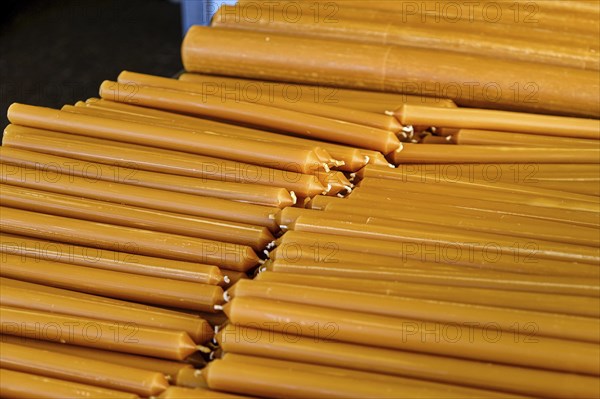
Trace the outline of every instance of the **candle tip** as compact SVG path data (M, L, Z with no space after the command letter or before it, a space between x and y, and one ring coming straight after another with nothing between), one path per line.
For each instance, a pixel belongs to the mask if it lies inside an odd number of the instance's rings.
M199 351L203 353L207 353L207 354L212 352L213 351L209 348L205 346L199 345L197 345L196 348Z

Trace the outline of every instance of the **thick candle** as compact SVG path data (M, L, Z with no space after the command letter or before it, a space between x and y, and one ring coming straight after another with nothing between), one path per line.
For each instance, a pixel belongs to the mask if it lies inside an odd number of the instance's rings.
M193 369L190 364L163 359L141 356L125 353L72 345L54 342L26 338L8 335L0 335L0 341L10 343L46 350L57 353L62 353L90 359L95 359L117 364L150 371L157 371L165 375L169 381L174 381L175 377L181 370L188 369Z
M444 51L395 46L374 45L282 35L195 26L188 31L182 46L182 60L187 71L257 78L268 76L270 80L289 81L414 94L426 94L441 97L448 96L460 105L578 115L596 117L600 116L600 100L595 95L600 89L600 80L596 71L587 71L533 63L498 60L476 55L471 56ZM523 101L531 94L515 96L514 82L536 82L536 102ZM435 57L436 63L422 62ZM432 92L430 88L434 83L438 84ZM468 81L480 84L467 86ZM333 46L338 51L330 51ZM308 61L318 59L318 63Z
M366 164L360 153L370 150L358 149L343 145L264 131L230 124L192 117L171 112L100 99L88 99L85 104L86 108L79 106L71 109L82 113L86 110L90 111L112 111L108 113L104 112L105 117L109 116L114 119L139 121L146 120L147 123L156 124L160 126L167 126L175 124L179 127L194 130L201 127L209 128L212 133L226 136L248 138L259 141L266 141L313 149L318 147L323 149L337 160L344 161L344 165L336 164L340 170L349 171L356 171ZM332 161L327 158L327 162Z
M439 397L446 397L450 398L459 397L465 398L474 397L496 397L502 394L476 389L413 379L375 373L358 371L347 368L330 367L307 363L279 360L267 357L254 357L233 353L226 353L220 358L227 362L237 362L246 364L250 366L254 365L285 369L294 372L304 372L315 373L329 377L342 377L348 380L362 381L366 383L374 382L389 385L389 388L396 386L401 389L409 387L414 390L422 390L418 397L428 397L435 394Z
M246 297L305 304L382 315L432 321L452 324L473 323L477 326L493 325L499 329L508 332L512 331L525 335L531 332L531 326L536 325L536 335L588 342L600 342L600 326L597 319L547 314L541 312L519 311L493 307L488 307L410 298L362 293L348 291L289 284L246 280L239 282L226 292L230 298Z
M517 132L553 136L599 140L600 136L600 127L598 120L555 116L549 116L533 114L479 109L457 108L444 108L405 104L394 113L403 125L420 125L466 129L497 130L511 132Z
M430 267L428 263L421 265L408 263L407 267L398 267L393 264L385 266L371 265L367 259L361 263L358 259L353 262L345 263L321 262L310 259L292 260L282 259L277 259L266 262L260 269L278 272L307 274L311 275L359 278L374 280L406 282L469 287L476 287L514 291L538 292L593 296L600 294L600 287L596 281L598 277L587 276L583 277L534 275L515 273L505 273L492 270L482 270L471 267L453 266L447 266L442 263ZM402 259L398 259L398 263L402 263Z
M184 281L172 280L79 266L8 254L3 254L0 268L2 276L76 291L157 305L170 306L202 311L213 311L214 305L222 302L222 288L218 286L201 284Z
M596 296L578 296L502 290L429 284L425 283L413 283L337 277L266 271L259 274L255 279L259 281L276 282L330 288L342 289L350 291L409 297L480 305L493 306L544 312L593 317L600 317L600 299Z
M328 219L332 219L326 214L338 215L342 213L349 215L361 215L365 217L364 222L368 224L376 224L392 226L398 225L400 220L410 225L414 223L423 223L437 225L452 228L502 234L515 236L581 245L596 246L600 244L600 237L595 236L596 229L588 227L576 226L567 223L542 220L519 216L493 213L467 209L455 209L451 211L434 207L405 207L396 211L379 207L367 208L348 202L334 202L327 205L324 214L319 216ZM282 210L283 214L294 208L287 208ZM519 229L511 229L514 225L519 225ZM466 200L464 205L469 206Z
M42 170L22 168L17 166L0 163L0 182L35 189L111 202L191 215L231 221L268 227L272 231L277 231L277 226L269 216L279 210L279 208L239 203L218 198L211 198L144 187L137 187L126 184L108 182L58 173L50 167Z
M461 129L456 133L452 134L449 138L452 143L460 145L485 145L489 146L494 145L502 146L533 147L555 147L588 148L595 148L599 143L595 140L574 139L567 137L560 137L514 133L499 131L465 129ZM448 137L431 136L448 142Z
M126 102L173 111L179 111L201 116L217 118L267 128L273 128L306 137L341 143L382 152L386 154L397 149L401 145L393 132L352 123L259 104L227 100L219 97L140 86L135 86L135 92L132 96L128 91L133 86L105 80L100 87L100 96L111 101Z
M309 173L315 169L320 169L322 166L314 151L295 148L269 143L257 143L252 140L244 140L240 138L230 138L223 136L215 136L209 132L194 132L173 128L169 128L169 133L165 134L165 128L144 124L112 120L60 111L47 108L24 105L15 103L8 109L8 116L11 123L42 129L53 130L93 137L98 137L163 148L194 153L272 167L296 172Z
M327 309L322 307L270 301L256 298L236 298L224 306L224 310L232 323L253 327L268 325L274 332L286 332L290 325L295 325L294 332L300 335L311 336L316 339L331 339L333 335L337 341L364 344L373 344L383 347L512 364L524 366L549 368L555 370L596 375L600 374L600 366L596 361L600 354L600 350L596 344L541 337L537 337L535 344L524 342L525 337L518 334L503 334L494 329L494 340L487 339L488 329L451 325L457 331L456 340L439 339L442 330L449 328L445 324L419 321L347 311ZM309 326L331 326L328 330L310 331ZM561 348L559 357L556 348ZM209 377L206 382L211 386ZM438 331L435 335L430 331Z
M90 347L176 360L182 360L198 349L187 333L179 331L174 331L129 324L113 323L96 319L55 314L39 311L2 306L0 308L2 319L2 333L5 334Z
M144 396L158 395L168 387L168 383L164 376L160 373L114 364L108 362L59 353L10 343L0 342L0 367L7 369L75 382L128 392L134 393Z
M386 349L374 347L322 340L316 341L312 338L296 336L229 324L217 333L217 339L223 350L227 352L259 357L268 353L269 357L296 362L315 363L322 365L437 381L452 384L461 384L517 394L569 399L574 398L586 399L598 395L599 389L596 378L586 376L473 361Z
M352 108L356 105L364 106L373 112L382 113L386 110L393 109L393 104L425 104L435 106L456 107L455 103L449 99L374 91L349 89L317 85L297 84L289 82L283 82L259 80L228 76L211 75L185 72L179 76L179 80L204 84L222 92L224 86L240 86L246 88L249 93L259 92L272 93L279 97L289 97L291 92L300 99L307 102L321 102L327 104L331 103L346 108Z
M555 43L535 41L519 38L500 36L492 36L487 32L457 30L453 31L436 29L436 25L443 19L450 19L460 25L462 16L468 18L481 11L472 10L468 17L466 9L459 11L460 15L450 14L448 3L436 3L429 5L423 2L417 4L401 3L405 11L425 8L429 10L423 20L430 18L431 24L406 24L406 12L398 16L398 23L358 19L350 19L339 13L340 2L331 2L337 6L331 17L321 21L318 12L333 11L333 6L329 11L323 2L318 7L309 2L304 2L305 8L294 7L297 13L292 19L288 14L290 9L282 5L265 2L262 8L257 8L257 1L246 5L222 6L213 17L211 26L216 27L273 33L293 34L308 37L387 45L408 45L412 47L435 49L507 59L535 62L576 68L598 70L600 62L594 58L594 52ZM501 17L511 15L514 11L507 9L496 11ZM438 9L444 8L443 14L435 16L431 11L437 5ZM356 3L351 3L342 5L353 7ZM536 15L538 23L543 16ZM487 23L492 22L486 18Z
M283 207L293 205L295 201L287 190L270 186L199 179L191 177L152 172L130 168L80 160L7 147L2 147L2 163L43 170L50 168L56 172L85 178L89 180L99 180L152 188L207 197L213 197L268 206Z
M191 216L83 198L21 187L0 184L3 196L1 201L4 206L93 221L182 235L216 240L250 246L256 251L260 251L275 238L266 227L254 226L245 224Z
M271 365L265 365L266 359L256 358L243 361L233 360L229 358L212 361L203 371L208 384L210 388L236 393L240 393L263 397L274 398L284 397L301 399L309 397L330 397L339 398L358 397L381 398L408 398L412 397L431 398L441 395L440 390L429 390L404 384L363 379L349 378L345 375L323 375L317 366L306 367L301 370L291 369L273 361Z
M258 264L258 258L250 247L171 234L94 222L20 210L1 206L2 216L0 223L2 230L8 233L83 245L112 250L125 250L130 253L172 258L180 260L218 265L222 267L243 271L250 269Z
M15 125L10 124L4 129L3 146L13 147L89 161L104 163L110 165L131 165L138 169L206 179L283 187L301 196L313 196L323 192L324 188L313 176L309 175L221 159L151 147L113 141L90 137L67 134Z
M0 233L0 252L59 262L136 274L215 285L224 284L224 277L220 270L217 266L207 265L128 253L111 251L103 249L81 246ZM121 249L126 250L135 248L129 245ZM225 271L228 275L233 271Z
M502 258L506 258L509 254L516 259L522 257L559 260L592 264L600 263L600 250L592 247L538 240L533 242L522 239L516 239L498 234L462 231L455 232L439 227L436 235L434 227L430 229L426 226L393 227L329 220L325 226L315 216L300 216L288 228L292 230L375 239L400 243L404 246L409 244L424 245L429 245L435 248L447 248L451 247L464 249L471 248L473 258L484 259L492 251L497 254L498 262Z
M0 301L2 305L64 314L76 316L99 318L99 319L127 323L135 323L146 326L187 332L196 343L204 343L213 338L213 329L207 321L194 315L124 301L36 284L0 277L1 290Z
M229 94L227 97L245 102L265 105L323 117L394 132L402 130L402 126L393 116L371 112L352 110L337 106L337 104L329 104L319 101L318 97L311 100L297 99L292 100L272 91L265 95L261 90L262 86L251 86L250 90L255 87L258 91L254 97L247 93L248 86L243 86L222 78L218 88L208 82L192 82L126 71L119 73L118 82L125 84L132 84L190 92L200 94L222 97L225 91Z
M30 398L34 397L52 399L76 398L87 399L131 399L140 398L136 394L84 384L71 382L37 375L19 372L2 368L0 371L0 379L2 383L0 387L0 393L3 397L14 398Z
M473 198L468 195L463 197L450 195L462 190L455 190L444 196L437 194L437 186L430 185L431 190L417 190L418 186L411 184L414 192L404 191L401 195L405 203L402 207L407 210L418 208L433 208L450 212L461 211L479 212L485 214L513 215L553 221L597 228L600 224L600 214L591 211L557 208L560 203L550 199L545 201L525 200L520 203L514 202L506 202L507 196L496 200ZM398 195L381 190L363 191L358 187L353 189L352 195L347 198L348 203L352 203L357 206L371 206L374 201L381 209L398 210ZM336 198L317 196L310 202L310 207L321 209L325 208L329 203L338 202ZM486 195L482 191L478 191L478 195Z
M600 160L600 151L596 148L556 148L534 147L510 147L475 145L448 146L444 144L429 144L425 145L405 143L402 149L392 153L387 157L396 165L404 164L425 163L433 164L438 163L546 163L594 163Z

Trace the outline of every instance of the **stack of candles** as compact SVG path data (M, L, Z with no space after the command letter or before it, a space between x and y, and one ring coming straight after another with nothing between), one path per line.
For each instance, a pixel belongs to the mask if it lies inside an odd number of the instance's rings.
M578 15L597 12L577 0L568 13L558 3L540 10L549 20L564 12L570 24L512 31L516 45L491 34L488 39L467 24L459 24L466 45L450 51L460 36L444 35L449 27L443 23L427 33L415 23L393 24L388 13L414 18L403 3L383 2L366 11L359 2L335 2L339 24L327 26L304 16L296 25L277 15L294 2L259 6L243 1L239 5L222 7L210 28L193 27L181 48L187 72L174 79L125 71L100 86L100 95L57 110L13 103L0 152L1 216L0 318L0 397L172 398L315 397L424 398L480 398L509 397L600 398L600 189L600 126L596 93L598 62L580 42L592 27L575 24ZM487 63L493 63L503 86L516 77L528 79L524 53L540 65L540 101L525 104L505 96L497 101L398 90L402 77L422 83L429 67L453 69L460 60L482 60L478 66L464 64L462 77L485 83ZM536 39L547 29L560 29L577 45L567 48L559 37L545 46ZM242 16L271 6L275 17L250 23ZM295 2L303 10L327 4ZM494 28L480 21L475 24L493 34ZM387 17L386 27L369 22ZM436 63L419 55L434 54Z

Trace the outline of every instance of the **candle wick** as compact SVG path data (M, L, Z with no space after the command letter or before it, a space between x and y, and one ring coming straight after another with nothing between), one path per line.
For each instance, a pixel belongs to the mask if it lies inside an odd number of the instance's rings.
M223 296L223 298L225 302L229 302L231 298L230 294L226 291L224 291Z
M367 155L365 155L365 162L367 165L370 161L370 157Z
M201 345L197 345L196 348L199 351L203 353L207 353L207 354L212 352L213 351L209 348L205 346Z
M346 195L350 194L351 193L353 189L352 190L352 186L345 185L344 187L347 191Z
M214 310L221 311L223 310L223 306L221 305L216 304L213 306Z
M231 278L230 280L229 276L225 275L224 277L224 281L227 285L228 284L231 282Z
M328 194L332 187L331 184L328 183L326 188L323 192L323 195Z
M290 196L292 197L293 203L294 204L298 203L297 202L297 197L294 191L290 191Z
M328 165L326 164L328 163L323 163L322 165L326 173L329 173L330 171L330 169Z

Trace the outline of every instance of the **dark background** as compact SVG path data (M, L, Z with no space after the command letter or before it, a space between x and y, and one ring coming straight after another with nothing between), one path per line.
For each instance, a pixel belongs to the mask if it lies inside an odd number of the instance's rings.
M98 95L98 87L103 80L115 80L120 71L128 70L173 77L182 67L179 53L182 36L179 3L162 0L3 0L0 10L0 130L7 125L6 110L11 103L18 102L56 108Z

